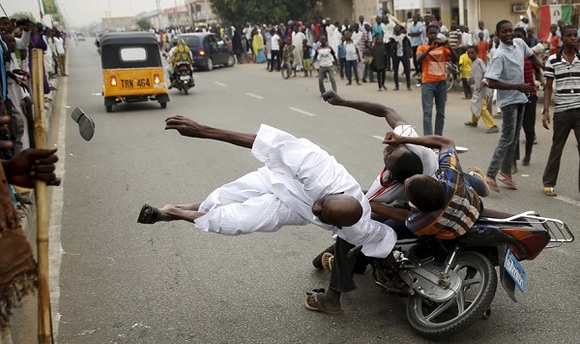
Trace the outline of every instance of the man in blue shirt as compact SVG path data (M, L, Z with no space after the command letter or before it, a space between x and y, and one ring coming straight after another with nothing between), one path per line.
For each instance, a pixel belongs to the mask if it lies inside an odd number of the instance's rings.
M487 171L486 182L493 191L499 192L499 188L496 182L496 177L511 190L517 189L516 183L512 180L511 169L514 154L518 139L516 134L520 132L526 103L528 102L527 94L533 92L534 86L524 82L524 59L529 57L534 64L538 66L543 65L540 60L522 39L514 38L512 22L506 20L500 20L495 27L500 40L500 44L489 65L484 79L489 87L498 90L497 99L497 104L501 111L503 120L500 138Z
M421 66L417 62L417 49L422 43L422 37L424 25L420 20L420 16L418 12L413 15L413 22L409 28L408 36L410 37L411 46L412 48L413 62L415 70L414 76L421 76Z

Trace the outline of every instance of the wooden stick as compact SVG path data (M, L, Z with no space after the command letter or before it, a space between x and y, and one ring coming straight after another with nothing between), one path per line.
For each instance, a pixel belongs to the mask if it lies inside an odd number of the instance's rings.
M39 343L46 344L51 343L50 305L48 253L48 243L49 237L48 228L49 220L47 196L47 186L45 182L35 181L35 193L37 213L37 238L38 282L38 309L39 313L38 330L38 339ZM32 54L33 63L32 70L34 109L34 135L37 148L41 149L46 148L47 143L46 134L47 133L44 106L44 70L43 51L40 49L33 49Z

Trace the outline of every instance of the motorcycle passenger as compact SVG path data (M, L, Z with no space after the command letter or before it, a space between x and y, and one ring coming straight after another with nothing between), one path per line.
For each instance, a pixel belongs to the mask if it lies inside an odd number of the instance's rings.
M420 174L408 178L404 183L411 210L405 224L416 236L429 235L435 235L441 239L453 239L466 233L473 225L483 210L483 204L478 194L471 185L475 182L480 183L482 188L485 181L483 175L470 183L466 181L458 159L454 142L450 139L436 135L421 137L410 137L400 136L390 131L382 142L390 145L409 144L416 144L431 148L439 149L439 168L436 178Z
M287 225L305 225L311 223L330 231L338 237L337 241L352 245L362 245L361 253L369 257L384 258L389 255L396 241L396 234L389 226L371 219L371 208L358 183L336 159L309 140L297 138L278 129L262 125L257 134L248 134L204 126L178 114L166 119L166 130L176 130L182 135L187 137L218 140L251 149L253 154L264 166L216 189L201 203L185 205L167 205L159 209L144 204L138 218L139 223L151 224L160 221L184 220L195 223L197 229L227 235L236 235L255 232L273 232ZM353 265L351 264L332 271L329 290L325 292L319 290L306 296L305 307L310 310L334 314L341 312L340 299L341 293L356 289L352 276Z
M176 86L176 82L178 79L177 71L178 73L178 66L184 64L188 64L189 69L191 74L193 67L193 55L189 48L183 39L174 38L172 41L172 47L166 56L169 63L166 68L169 75L171 84L168 88L170 89ZM189 83L193 83L193 78L191 78Z

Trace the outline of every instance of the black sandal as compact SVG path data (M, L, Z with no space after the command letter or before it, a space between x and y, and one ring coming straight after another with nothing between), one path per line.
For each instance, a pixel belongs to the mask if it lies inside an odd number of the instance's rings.
M151 206L147 204L144 204L141 209L137 222L143 224L152 224L156 223L159 219L160 215L160 213L159 209Z

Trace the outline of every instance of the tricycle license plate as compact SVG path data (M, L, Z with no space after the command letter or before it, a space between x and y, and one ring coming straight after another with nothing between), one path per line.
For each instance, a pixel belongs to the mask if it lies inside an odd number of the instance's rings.
M520 291L524 293L526 280L527 275L523 267L511 251L511 250L506 251L506 256L504 266L506 270L510 276L514 281L520 290Z

